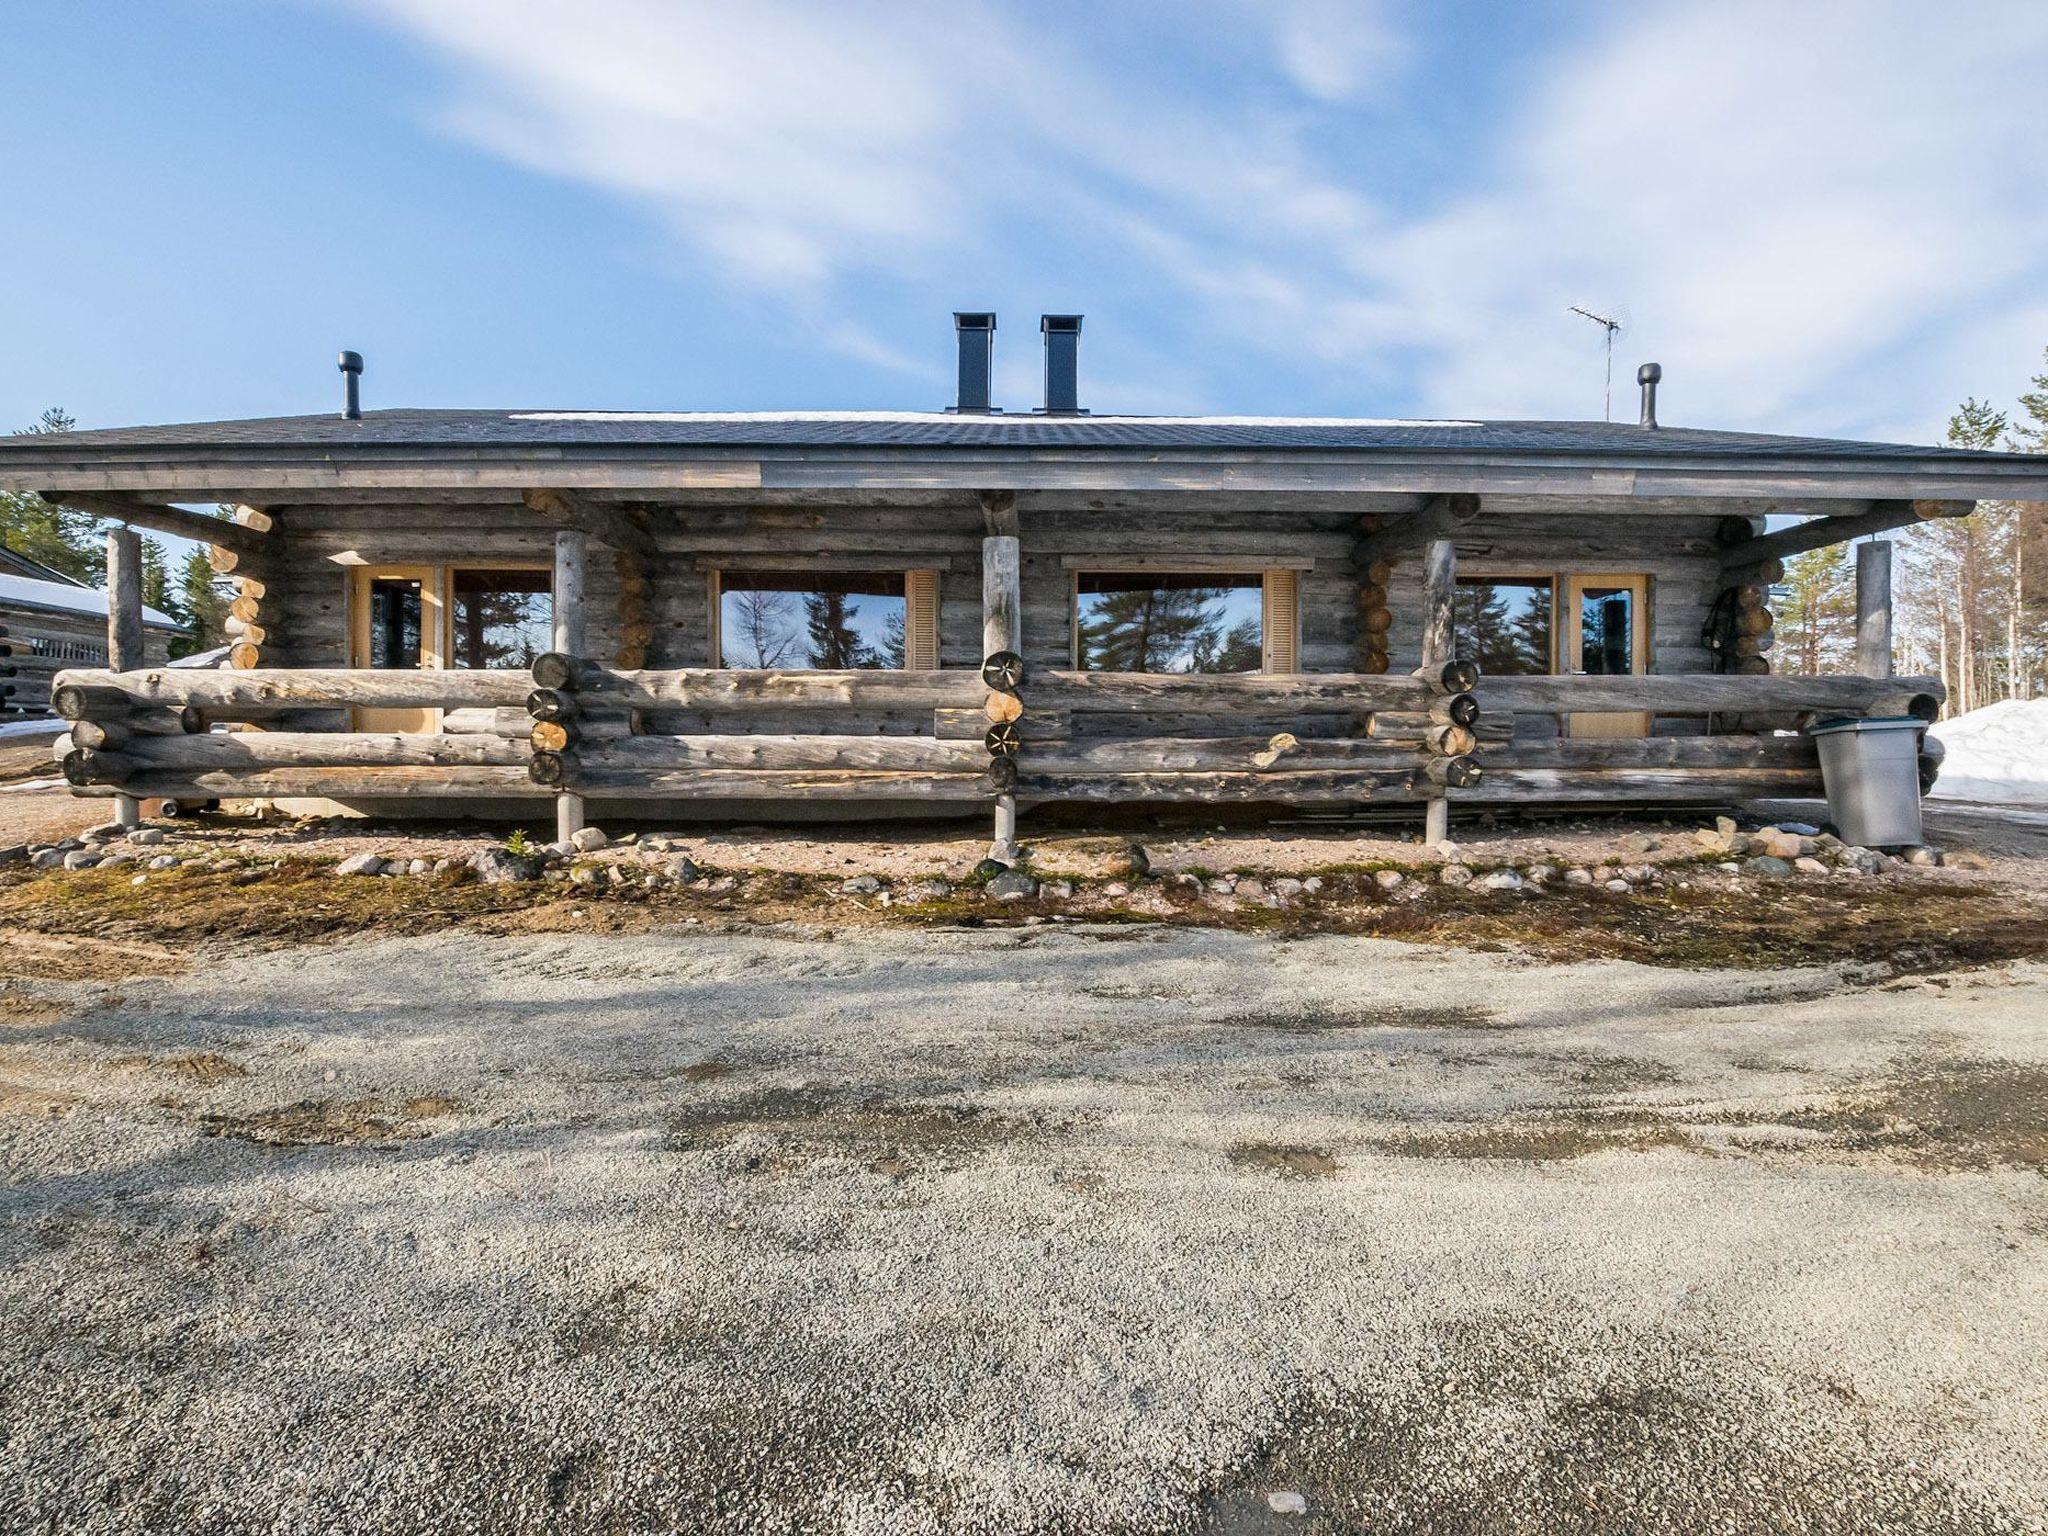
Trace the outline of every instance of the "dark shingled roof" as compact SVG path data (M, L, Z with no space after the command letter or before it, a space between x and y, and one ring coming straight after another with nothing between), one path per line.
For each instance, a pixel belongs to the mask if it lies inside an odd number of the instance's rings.
M1670 427L1647 431L1631 423L1518 421L1479 422L1343 420L1317 418L964 416L907 412L669 413L395 409L369 412L354 422L333 414L128 428L0 438L0 453L168 448L443 448L514 449L525 447L731 449L1034 449L1213 450L1228 452L1361 451L1591 455L1643 460L1667 456L1960 459L2018 461L2026 456L1972 453L1954 449Z

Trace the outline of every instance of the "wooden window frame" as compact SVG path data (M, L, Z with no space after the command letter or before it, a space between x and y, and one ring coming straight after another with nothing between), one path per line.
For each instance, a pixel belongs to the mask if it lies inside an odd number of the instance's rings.
M453 594L454 579L457 573L477 570L536 572L546 576L550 602L550 644L552 644L554 596L553 579L554 571L553 562L528 559L466 560L450 563L441 567L441 605L443 618L442 653L444 660L452 660L455 653ZM449 668L447 670L474 671L495 669Z
M1195 576L1257 571L1261 578L1261 675L1299 674L1301 638L1301 577L1314 563L1306 559L1288 559L1277 562L1270 558L1203 555L1153 559L1102 560L1089 557L1066 556L1060 561L1068 573L1070 666L1076 671L1082 670L1079 612L1079 584L1085 576ZM1272 629L1273 590L1276 577L1294 582L1292 634L1282 639L1292 649L1293 666L1284 670L1273 667L1275 647Z
M1563 594L1568 591L1573 573L1550 570L1525 568L1461 569L1456 576L1456 585L1479 582L1546 583L1550 589L1552 620L1546 675L1559 675L1563 654Z
M941 612L944 600L943 578L952 561L943 558L907 563L889 559L852 561L848 560L790 562L788 557L769 557L758 561L746 558L730 559L705 566L707 598L707 667L716 670L729 670L723 662L722 627L723 572L730 569L788 573L793 580L812 575L830 575L853 571L900 572L903 577L905 612L905 671L926 669L911 666L916 646L928 649L933 671L941 667ZM918 595L913 589L913 578L928 578L930 595L929 612L920 618Z

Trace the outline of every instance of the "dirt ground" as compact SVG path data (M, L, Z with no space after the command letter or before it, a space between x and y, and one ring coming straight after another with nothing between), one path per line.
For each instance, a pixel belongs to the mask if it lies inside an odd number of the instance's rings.
M0 1011L0 1529L958 1532L2037 1531L2048 1521L2048 1036L2048 968L2028 962L1871 982L1838 968L1679 971L1329 937L1081 926L427 936L217 953L185 971L18 980Z
M1003 906L964 882L958 899L897 905L839 889L848 874L966 876L980 842L734 829L685 839L714 880L664 889L334 876L335 856L473 851L482 832L208 821L168 828L179 868L0 873L0 1530L256 1529L797 1532L1612 1533L1641 1531L2032 1532L2048 1526L2048 825L1943 808L1929 830L1990 867L1765 883L1691 878L1690 819L1457 828L1472 865L1679 859L1629 890L1485 891L1428 880L1442 854L1352 828L1139 828L1161 878L1124 887L1103 871L1132 829L1050 829L1032 844L1036 870L1076 877L1071 900ZM1202 896L1211 871L1319 880L1283 909ZM76 814L68 797L0 795L0 814ZM1389 864L1416 871L1398 899L1377 883Z

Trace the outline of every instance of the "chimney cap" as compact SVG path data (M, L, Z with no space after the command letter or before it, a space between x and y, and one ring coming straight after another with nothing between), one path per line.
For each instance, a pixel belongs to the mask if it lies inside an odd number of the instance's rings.
M346 373L361 374L364 370L364 361L361 354L352 350L342 350L338 358L338 369Z
M997 328L997 317L994 312L976 311L961 312L956 310L953 315L957 330L993 330Z
M1084 316L1079 314L1043 314L1041 318L1041 333L1062 332L1081 333Z
M1655 362L1647 362L1639 367L1637 377L1639 384L1651 384L1661 381L1662 373L1661 365Z
M1641 390L1641 408L1639 422L1640 427L1647 429L1656 429L1659 425L1657 417L1657 389L1662 376L1661 366L1653 361L1639 366L1637 377Z

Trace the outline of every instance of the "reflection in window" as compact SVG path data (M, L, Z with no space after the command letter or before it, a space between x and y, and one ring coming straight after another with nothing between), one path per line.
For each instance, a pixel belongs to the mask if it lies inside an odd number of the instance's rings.
M720 663L727 668L825 670L899 668L905 664L906 580L903 572L810 573L726 571L720 577Z
M1634 672L1633 621L1634 593L1630 587L1583 587L1581 595L1581 671L1593 675L1630 675Z
M452 666L463 669L528 669L536 657L552 648L552 609L550 575L545 571L490 569L457 569L451 577L453 655Z
M415 669L421 666L421 584L417 579L379 578L371 580L369 596L369 666L374 669Z
M1458 581L1454 598L1454 627L1457 655L1477 661L1483 676L1541 675L1550 673L1553 650L1553 588L1549 579L1466 578Z
M1235 574L1082 574L1077 581L1077 623L1079 663L1083 670L1123 672L1201 673L1255 672L1262 667L1263 575L1252 572Z

